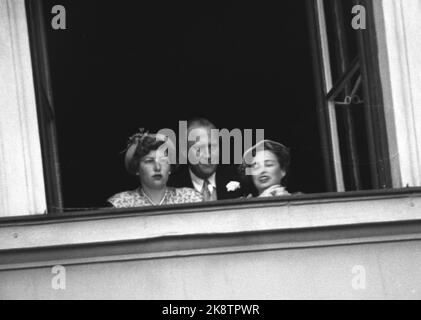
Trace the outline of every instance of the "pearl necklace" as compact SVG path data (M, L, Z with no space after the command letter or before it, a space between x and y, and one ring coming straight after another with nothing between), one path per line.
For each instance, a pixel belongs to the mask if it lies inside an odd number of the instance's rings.
M141 189L142 195L146 197L149 202L153 205L162 205L162 204L164 201L167 195L167 188L165 191L164 195L159 204L157 204L142 190L144 189Z

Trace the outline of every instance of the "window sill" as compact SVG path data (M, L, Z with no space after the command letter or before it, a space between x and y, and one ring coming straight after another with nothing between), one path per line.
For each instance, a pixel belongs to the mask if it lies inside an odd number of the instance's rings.
M173 206L146 208L112 209L54 215L7 218L0 219L0 251L88 245L94 245L132 241L142 241L167 238L182 238L196 236L214 236L252 234L310 229L317 229L385 223L402 222L421 220L421 188L409 188L397 190L383 190L327 194L299 195L287 197L222 201L205 204L190 204Z

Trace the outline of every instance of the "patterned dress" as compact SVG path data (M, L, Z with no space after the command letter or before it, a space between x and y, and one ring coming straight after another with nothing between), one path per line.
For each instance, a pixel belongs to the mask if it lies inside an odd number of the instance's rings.
M107 201L112 204L116 208L122 208L135 207L150 206L157 205L151 201L149 197L144 193L141 188L137 188L137 189L129 191L122 192L110 197ZM203 202L203 196L199 193L193 189L189 188L168 188L162 200L158 205L174 204L188 203L197 202Z

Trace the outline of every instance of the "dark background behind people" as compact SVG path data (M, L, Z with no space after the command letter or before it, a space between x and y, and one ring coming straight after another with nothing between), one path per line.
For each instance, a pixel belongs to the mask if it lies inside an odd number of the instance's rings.
M52 18L51 9L58 2L46 0L44 4L48 36L58 137L58 143L65 207L80 207L101 206L109 196L131 185L134 189L138 182L124 171L122 151L129 135L141 127L157 130L165 127L177 130L177 121L197 116L206 117L220 128L265 129L265 138L282 142L291 148L291 170L288 189L292 192L299 190L306 193L325 191L322 153L320 148L305 0L260 2L244 0L232 1L125 1L63 0L59 3L65 6L67 15L67 30L53 30L50 23Z

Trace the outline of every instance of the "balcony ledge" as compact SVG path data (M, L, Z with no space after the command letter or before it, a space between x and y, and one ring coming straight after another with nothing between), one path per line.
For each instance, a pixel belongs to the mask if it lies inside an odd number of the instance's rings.
M398 190L388 190L311 195L302 195L265 199L252 199L221 201L205 204L191 204L145 208L117 209L107 209L88 212L69 213L58 215L48 215L0 219L0 254L2 251L99 244L183 237L227 235L310 229L335 228L372 224L416 221L421 220L421 188L409 188Z

